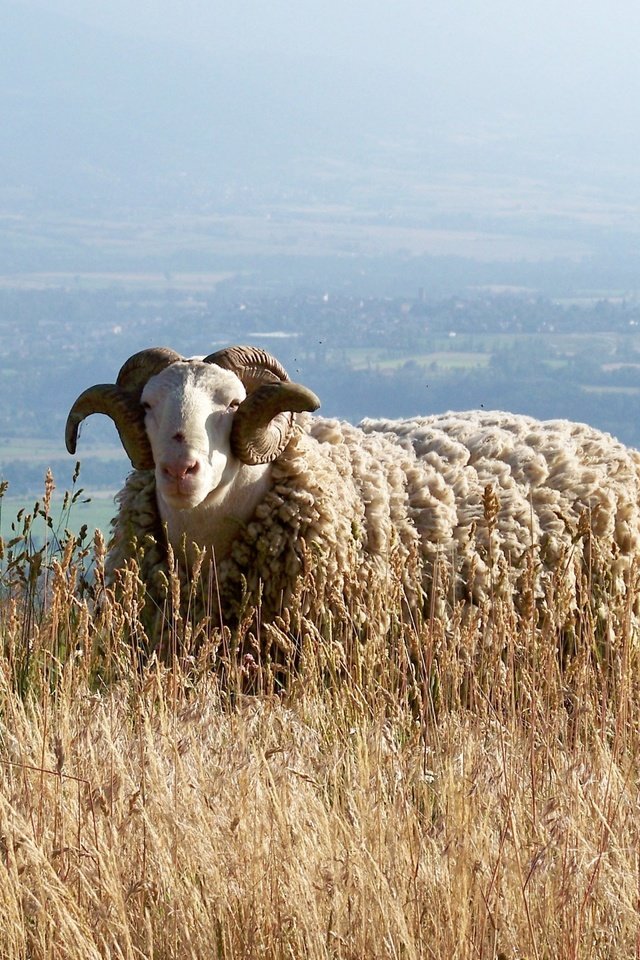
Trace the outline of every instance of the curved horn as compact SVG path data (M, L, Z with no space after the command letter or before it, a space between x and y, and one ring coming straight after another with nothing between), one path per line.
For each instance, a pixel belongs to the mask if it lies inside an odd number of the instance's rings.
M313 411L321 405L318 397L310 390L302 385L290 382L263 384L247 396L236 411L231 434L231 442L234 453L242 462L253 465L267 463L277 458L285 448L290 438L293 420L292 412Z
M292 412L313 411L319 407L320 402L316 395L302 385L291 383L284 367L269 352L249 346L231 346L204 357L204 362L216 364L235 373L243 383L248 395L236 412L231 437L232 451L243 462L254 465L270 462L278 457L289 441L293 424Z
M106 414L113 420L125 450L135 469L151 469L154 465L153 457L144 424L144 411L128 392L118 385L112 384L99 384L86 389L74 402L67 419L65 431L66 446L69 453L75 454L79 427L82 421L88 416L94 413Z
M155 347L140 351L133 355L124 363L119 372L116 381L117 385L128 391L139 399L144 387L149 379L173 363L184 360L182 356L169 348L163 347Z
M203 362L216 364L235 373L243 383L248 394L262 384L289 380L289 376L283 366L272 356L264 350L248 346L231 346L211 354L204 358Z
M183 360L181 356L168 348L158 347L138 352L128 359L121 368L115 384L99 384L85 390L77 399L73 405L67 419L65 434L66 445L69 452L75 455L79 426L84 419L94 413L104 413L113 420L125 450L135 469L150 469L155 466L144 423L144 412L140 402L141 394L148 380L171 364Z

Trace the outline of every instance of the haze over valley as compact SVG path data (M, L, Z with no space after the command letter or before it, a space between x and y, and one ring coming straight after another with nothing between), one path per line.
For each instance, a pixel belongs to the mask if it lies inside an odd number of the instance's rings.
M367 413L397 415L481 405L587 420L636 445L640 239L639 131L634 117L640 80L632 39L640 17L633 5L569 4L560 11L546 1L525 12L498 0L435 7L409 2L302 3L211 5L193 0L183 8L163 2L88 7L74 0L0 1L3 54L0 64L0 319L3 333L0 387L5 456L1 471L16 491L33 490L48 462L72 472L61 438L69 402L88 383L111 379L128 353L162 341L187 354L207 352L219 343L248 339L272 350L321 395L325 412L354 419ZM125 467L108 424L87 427L86 479L116 489ZM40 440L37 457L19 445L31 436Z
M162 16L123 16L123 9L92 16L71 2L42 4L1 0L4 55L0 64L0 252L3 276L48 271L220 270L221 264L242 267L255 258L283 257L293 263L272 273L276 281L316 257L338 262L360 257L391 258L384 272L392 285L397 262L421 256L532 265L531 284L543 283L534 265L558 260L619 266L619 283L625 288L637 265L640 179L636 162L639 136L634 114L639 75L623 23L607 24L611 43L597 30L596 3L581 7L581 15L553 14L545 3L523 24L503 3L452 5L448 14L430 15L406 1L397 5L392 18L383 4L356 4L350 14L312 3L291 19L291 6L277 3L269 16L248 7L223 10L207 15L197 3L191 16L204 21L201 41L185 23L161 30ZM319 267L315 279L321 286L326 278ZM628 3L625 16L639 19ZM510 272L496 265L496 278ZM578 279L587 285L590 268Z

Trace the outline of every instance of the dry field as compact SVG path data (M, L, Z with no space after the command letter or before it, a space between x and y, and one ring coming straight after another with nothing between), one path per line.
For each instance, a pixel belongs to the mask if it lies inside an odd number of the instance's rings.
M130 638L139 638L139 588L134 575L120 601L100 589L105 546L99 534L89 550L69 537L35 551L27 518L13 544L2 543L0 714L0 958L84 958L350 958L525 960L639 957L640 816L638 808L640 733L639 655L628 608L613 597L607 611L587 595L571 650L561 655L557 629L531 612L522 618L507 604L476 612L448 630L433 619L393 630L384 648L346 624L303 644L298 669L284 690L275 691L267 663L251 693L246 692L247 663L227 668L223 684L216 668L225 657L215 635L196 650L178 644L170 664L138 663ZM186 626L174 616L167 627L182 638ZM93 588L84 584L91 566Z

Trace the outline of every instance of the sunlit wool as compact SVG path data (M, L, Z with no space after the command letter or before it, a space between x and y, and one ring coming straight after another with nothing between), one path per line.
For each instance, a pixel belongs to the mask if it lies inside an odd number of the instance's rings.
M421 610L447 618L459 604L477 606L501 598L533 596L543 615L547 598L562 585L562 608L569 619L577 612L585 586L602 584L619 595L632 594L640 537L640 454L589 426L561 420L542 422L520 415L474 411L398 421L366 420L358 426L301 413L288 446L272 466L271 488L214 572L215 588L208 591L208 601L220 599L222 621L235 623L248 598L259 603L263 624L287 610L320 623L346 618L357 627L366 621L377 597L388 599L379 629L386 630L392 617L415 617ZM134 471L120 495L110 559L112 575L141 547L141 572L153 597L165 588L166 550L157 512L153 471ZM389 609L388 597L395 597L396 609Z

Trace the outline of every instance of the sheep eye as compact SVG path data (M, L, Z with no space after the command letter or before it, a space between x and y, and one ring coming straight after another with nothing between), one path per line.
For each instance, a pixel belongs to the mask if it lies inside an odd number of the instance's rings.
M236 399L233 399L229 404L227 409L232 411L237 409L238 408L240 404L240 400Z
M145 411L149 411L151 408L151 404L147 401L142 401L141 405Z

